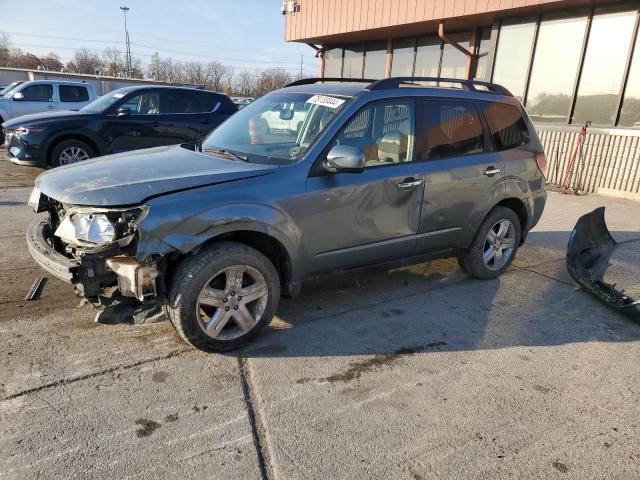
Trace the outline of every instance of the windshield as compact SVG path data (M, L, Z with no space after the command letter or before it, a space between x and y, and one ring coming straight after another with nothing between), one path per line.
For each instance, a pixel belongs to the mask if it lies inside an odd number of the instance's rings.
M352 99L345 97L307 94L274 93L266 95L250 104L232 116L209 135L203 142L201 150L205 153L224 155L254 163L281 165L294 163L303 156L306 150L345 106Z
M122 98L128 93L130 89L126 88L115 90L103 96L102 96L80 109L80 111L90 113L102 113L108 108Z

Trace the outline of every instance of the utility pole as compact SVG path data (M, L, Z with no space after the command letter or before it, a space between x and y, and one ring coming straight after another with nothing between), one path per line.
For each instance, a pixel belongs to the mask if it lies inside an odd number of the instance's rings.
M126 16L128 11L130 10L129 7L124 6L119 8L123 11L126 41L126 61L125 59L126 65L126 77L129 78L131 77L131 56L130 43L128 31L127 26L127 18Z

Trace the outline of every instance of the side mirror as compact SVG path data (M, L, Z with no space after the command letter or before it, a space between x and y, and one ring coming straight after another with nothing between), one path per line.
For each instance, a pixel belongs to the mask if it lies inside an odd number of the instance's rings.
M363 171L365 167L365 157L363 151L357 147L346 145L336 145L330 150L324 163L324 167L326 171L333 173L345 172L346 173L359 173Z
M290 109L282 109L279 114L279 118L282 120L288 121L292 119L294 116L294 111Z
M24 100L24 95L22 92L18 92L13 95L13 100L17 101L21 101Z
M126 117L130 115L131 113L131 109L128 107L123 106L118 109L117 112L116 116L119 117Z

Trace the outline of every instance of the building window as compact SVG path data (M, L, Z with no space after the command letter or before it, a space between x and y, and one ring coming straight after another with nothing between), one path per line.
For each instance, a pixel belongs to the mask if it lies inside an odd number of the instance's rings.
M514 96L523 102L526 85L526 78L531 52L535 29L535 22L521 23L516 23L512 21L504 21L500 28L492 81L506 87Z
M546 123L566 123L567 119L580 60L581 46L584 38L587 21L587 16L570 18L543 19L539 31L526 105L530 115L534 121Z
M323 56L324 62L324 67L323 76L331 78L338 78L342 76L342 48L335 48L330 50L326 50Z
M468 57L453 46L445 42L442 52L442 63L440 73L440 77L451 78L456 78L467 79L467 71ZM452 41L457 43L465 49L470 50L470 40L471 36L470 32L466 32L449 35L449 37Z
M479 43L477 51L477 56L476 69L474 79L486 79L487 71L487 63L489 51L491 36L491 28L483 28L480 33L479 38Z
M432 36L419 38L418 40L416 52L415 67L415 76L428 77L437 77L439 72L441 53L441 41L438 37Z
M352 46L344 49L343 64L342 76L345 78L363 78L363 46Z
M364 62L364 78L371 79L380 79L385 77L386 55L387 51L386 42L373 42L366 45L366 48Z
M414 63L416 39L412 38L407 39L399 39L393 41L393 52L392 61L391 76L412 76Z
M619 125L626 127L633 127L640 128L640 32L636 39L632 62L631 63L629 74L620 116Z
M585 56L572 123L582 123L589 121L599 125L614 125L618 98L622 84L629 46L631 42L636 16L636 12L618 12L606 14L595 15L592 21L588 44Z

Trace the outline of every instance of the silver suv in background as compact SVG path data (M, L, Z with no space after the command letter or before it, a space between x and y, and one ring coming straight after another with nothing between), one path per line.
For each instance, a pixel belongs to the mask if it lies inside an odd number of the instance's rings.
M95 88L90 83L65 81L43 80L38 80L21 83L0 96L0 124L8 120L24 115L43 112L61 110L78 110L97 98ZM4 138L0 130L0 144L4 143Z

